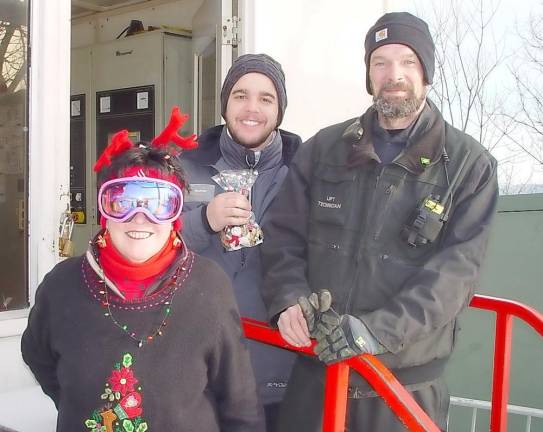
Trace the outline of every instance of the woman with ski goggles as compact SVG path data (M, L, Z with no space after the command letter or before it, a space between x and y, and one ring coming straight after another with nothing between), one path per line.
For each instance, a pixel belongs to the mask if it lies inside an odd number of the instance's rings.
M92 241L85 255L69 259L57 265L40 284L22 341L23 358L30 367L45 393L51 397L58 409L57 432L78 430L99 431L133 430L137 432L194 430L215 431L262 431L262 420L257 401L255 385L247 349L240 339L241 329L236 305L229 279L217 265L187 249L181 237L181 214L186 181L179 162L179 150L168 146L172 142L184 150L196 147L195 137L183 138L176 133L187 118L174 109L169 125L151 144L130 142L127 131L118 132L95 165L99 187L98 200L102 229Z

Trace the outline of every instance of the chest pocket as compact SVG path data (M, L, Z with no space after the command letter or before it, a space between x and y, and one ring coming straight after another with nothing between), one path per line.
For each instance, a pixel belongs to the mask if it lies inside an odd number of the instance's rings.
M356 173L344 166L332 166L323 164L319 164L314 172L314 176L311 197L311 219L316 222L344 226L346 223L351 212L351 208L355 199L354 195L355 191L355 181Z

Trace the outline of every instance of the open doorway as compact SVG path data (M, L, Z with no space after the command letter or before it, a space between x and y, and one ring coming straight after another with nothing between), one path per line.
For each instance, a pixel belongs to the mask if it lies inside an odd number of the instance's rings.
M84 253L89 240L100 229L96 198L96 181L92 166L113 133L121 129L128 129L134 140L150 140L166 125L172 105L177 105L191 117L181 133L197 133L210 126L220 122L220 85L238 50L231 23L236 22L237 0L150 0L72 0L71 101L71 140L70 173L71 209L75 224L72 236L76 254Z

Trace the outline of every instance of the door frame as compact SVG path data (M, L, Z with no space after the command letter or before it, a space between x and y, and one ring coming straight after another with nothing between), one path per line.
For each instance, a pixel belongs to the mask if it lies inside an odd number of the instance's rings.
M196 132L200 134L201 117L200 102L202 70L202 62L203 56L208 54L210 48L214 43L216 56L215 69L215 124L219 124L223 121L221 114L220 96L222 85L234 59L237 55L237 48L223 42L223 34L222 27L226 20L232 20L232 16L238 14L238 0L205 0L193 19L193 48L194 52L193 99L193 122Z
M69 179L69 132L70 36L71 4L69 0L48 3L38 0L30 1L29 40L28 102L28 175L27 212L28 236L27 261L28 299L31 306L34 302L35 292L38 284L44 276L58 261L58 227L60 215L68 203ZM26 326L27 309L0 313L0 337L19 335Z

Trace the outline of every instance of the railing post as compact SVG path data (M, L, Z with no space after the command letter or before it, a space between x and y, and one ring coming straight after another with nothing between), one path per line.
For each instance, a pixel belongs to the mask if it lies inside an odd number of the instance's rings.
M416 402L411 394L377 358L368 354L365 354L358 357L347 360L348 365L364 377L373 388L385 401L390 408L405 426L407 430L415 432L439 432L440 430L430 417L422 409Z
M507 408L509 392L510 376L510 364L511 356L513 316L507 313L498 312L496 320L493 385L492 390L492 407L490 423L490 432L507 432Z
M325 393L324 398L323 427L323 432L343 432L345 429L347 398L347 391L349 376L349 366L344 363L338 363L327 367L326 372Z

